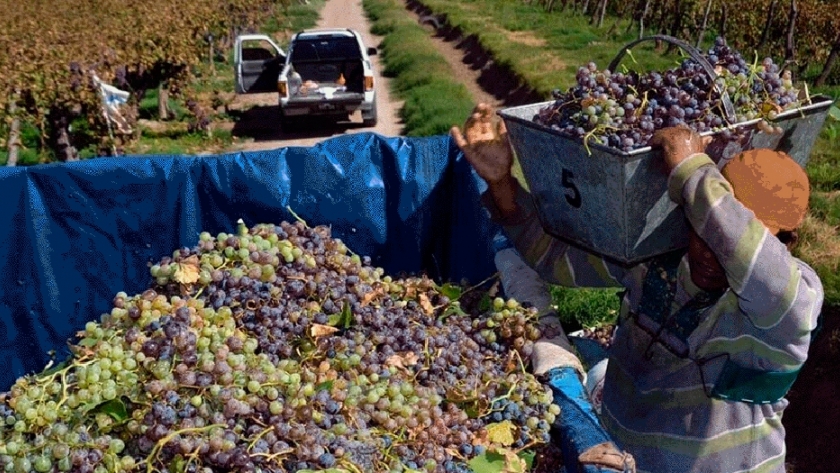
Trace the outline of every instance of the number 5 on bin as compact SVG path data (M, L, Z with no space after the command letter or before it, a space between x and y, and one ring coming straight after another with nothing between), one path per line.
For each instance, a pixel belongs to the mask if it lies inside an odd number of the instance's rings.
M567 192L565 195L567 201L573 208L580 208L581 204L581 199L580 192L572 181L574 174L570 170L563 168L562 171L562 177L561 181L563 186L571 191L571 195Z

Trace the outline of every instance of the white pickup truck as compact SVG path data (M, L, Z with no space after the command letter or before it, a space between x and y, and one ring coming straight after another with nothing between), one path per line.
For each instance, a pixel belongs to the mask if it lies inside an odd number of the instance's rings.
M237 37L234 54L236 77L236 92L242 94L274 91L278 92L281 126L292 125L296 117L309 116L320 116L343 120L360 110L364 126L374 126L377 122L377 111L373 69L370 55L376 54L376 48L365 46L359 33L351 29L312 29L297 33L291 38L287 54L269 36L249 34Z

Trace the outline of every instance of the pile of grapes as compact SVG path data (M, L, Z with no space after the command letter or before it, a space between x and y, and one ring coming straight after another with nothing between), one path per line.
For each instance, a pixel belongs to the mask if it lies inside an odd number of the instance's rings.
M583 138L586 143L593 142L619 149L626 152L647 146L654 132L659 129L684 124L700 133L716 130L726 139L733 139L737 133L725 127L759 118L758 129L768 133L779 133L782 129L769 123L780 113L807 104L800 97L800 92L792 83L790 71L781 71L771 58L750 64L736 51L728 46L722 38L718 38L705 57L718 73L717 85L697 62L689 58L682 61L680 67L661 72L637 73L631 70L625 73L598 69L594 62L579 68L576 76L577 84L564 93L558 90L553 92L554 101L539 111L533 120L573 138ZM729 120L722 105L719 90L726 90L735 108L735 120Z
M116 294L111 312L86 325L66 362L38 374L20 378L0 399L0 472L148 472L169 473L346 471L350 472L467 472L471 461L492 451L515 463L523 461L518 454L546 445L558 408L548 390L526 371L528 357L539 334L535 311L511 300L487 299L469 315L458 302L462 289L420 277L393 279L351 251L326 228L286 223L238 227L236 234L201 234L197 247L179 249L150 268L154 283L141 295Z

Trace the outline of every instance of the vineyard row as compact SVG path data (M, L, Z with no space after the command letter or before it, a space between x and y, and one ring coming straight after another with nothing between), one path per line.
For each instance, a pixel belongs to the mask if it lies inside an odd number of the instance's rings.
M78 159L77 149L90 143L70 142L70 126L88 128L88 136L102 141L94 144L109 147L120 130L104 118L96 78L132 93L133 99L139 101L149 89L165 84L167 90L175 93L184 92L196 65L207 57L210 43L225 47L239 31L254 30L289 0L137 0L130 2L114 0L35 0L27 2L0 0L0 52L0 95L0 144L9 150L8 165L15 165L21 123L33 124L40 131L42 149L52 148L58 159L64 161ZM198 101L184 98L200 127L207 120Z
M654 33L667 34L699 46L710 31L725 37L728 43L741 50L748 51L756 50L760 53L778 58L783 65L801 75L815 65L820 71L813 81L816 86L824 85L840 59L840 17L837 13L837 0L562 0L524 0L537 2L550 12L575 12L587 16L592 24L604 27L608 12L615 20L610 31L616 31L621 21L627 32L637 31L639 37Z

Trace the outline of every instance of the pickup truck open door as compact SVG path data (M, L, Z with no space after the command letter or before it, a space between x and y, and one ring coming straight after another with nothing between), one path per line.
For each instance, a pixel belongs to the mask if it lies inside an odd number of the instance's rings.
M257 33L237 36L234 51L235 83L235 92L239 94L277 92L277 80L286 59L286 53L268 36Z

